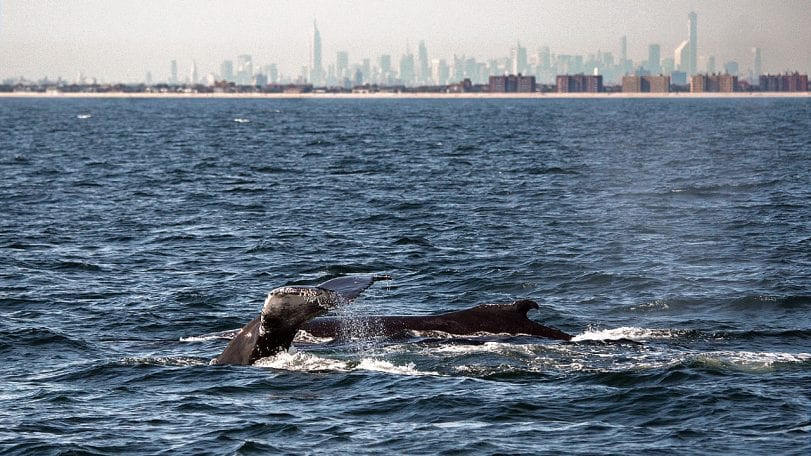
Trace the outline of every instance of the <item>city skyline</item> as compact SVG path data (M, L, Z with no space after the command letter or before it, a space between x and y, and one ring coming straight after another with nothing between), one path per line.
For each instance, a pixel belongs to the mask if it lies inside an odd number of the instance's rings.
M350 2L242 2L241 7L253 7L251 16L233 13L242 9L215 2L203 3L192 9L190 2L144 2L127 17L129 26L121 30L109 28L122 19L101 20L102 10L122 10L102 2L5 2L0 3L0 78L28 77L75 80L79 73L107 82L142 82L150 78L156 82L171 80L170 62L175 61L179 80L187 79L193 67L202 79L207 75L222 76L225 63L246 56L252 57L253 71L273 70L286 79L325 79L328 66L361 66L367 58L372 65L379 65L381 56L388 55L392 66L399 70L407 50L414 56L414 72L421 73L426 60L453 61L454 56L474 58L481 62L518 58L512 54L522 49L534 60L545 46L554 54L579 56L608 54L621 62L624 51L634 63L646 61L658 50L663 62L685 41L691 42L687 22L691 2L647 2L643 12L632 2L612 2L612 14L588 12L595 2L511 2L514 12L543 12L532 20L515 13L490 16L487 33L481 35L481 14L494 11L488 4L472 2L445 2L441 7L426 3ZM811 66L803 37L809 35L809 13L801 2L783 2L773 7L745 1L704 4L694 9L698 17L698 55L690 57L699 71L714 67L723 72L725 63L734 61L743 73L760 67L762 72L805 71ZM346 10L366 5L381 15L376 25L369 22L366 14L355 14L356 27L340 27L346 19ZM194 19L206 18L196 29L184 29L183 24ZM479 12L460 19L448 14L453 9L463 17L468 10ZM308 74L315 66L317 55L323 74ZM312 33L316 22L320 33L318 47ZM180 37L174 29L192 31ZM166 18L180 14L176 24ZM162 13L151 21L146 20L155 12ZM692 43L686 54L696 53ZM229 14L213 14L225 8ZM264 9L276 12L268 17ZM590 24L592 31L581 30Z

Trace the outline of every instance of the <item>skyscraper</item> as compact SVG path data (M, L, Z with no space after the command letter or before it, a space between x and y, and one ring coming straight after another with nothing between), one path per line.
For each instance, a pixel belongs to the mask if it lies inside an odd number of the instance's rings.
M170 81L169 79L170 84L177 84L178 82L178 72L177 61L172 59L171 63L170 76Z
M688 62L687 69L688 75L692 75L697 73L697 33L697 16L695 12L690 12L688 15L689 48Z
M414 57L412 53L407 50L405 54L402 56L400 64L400 78L403 85L408 86L413 85L415 77L415 72Z
M317 85L323 84L322 48L321 36L314 19L313 23L314 29L313 41L312 56L311 79L312 84Z
M222 62L220 69L220 78L225 81L230 82L234 82L234 71L233 62L230 60L226 60Z
M196 61L193 61L190 70L190 83L193 84L197 84L199 81L198 71L197 68Z
M271 83L277 83L279 79L279 75L278 68L276 64L271 64L266 66L266 72L268 76L270 84Z
M739 72L739 64L735 61L729 61L724 64L724 70L726 74L729 74L734 76L738 76Z
M336 75L339 80L349 77L349 57L347 51L338 51L336 58Z
M628 59L627 50L627 36L623 35L620 40L620 61L621 71L625 74L629 72L630 68L630 63Z
M239 55L237 59L237 64L236 85L248 85L252 84L253 75L252 60L251 55Z
M381 71L386 72L390 72L391 70L391 55L387 54L384 54L380 56L379 60L379 64Z
M678 46L674 52L674 61L675 69L689 74L689 41L685 40Z
M419 69L418 82L421 84L431 84L433 79L431 73L429 64L428 55L427 49L424 41L420 41L418 51L418 59Z
M660 46L657 44L650 44L649 47L648 66L648 70L653 74L661 74L661 67L660 63L661 59L660 50Z
M754 56L754 61L753 80L750 82L756 83L758 82L762 73L762 48L756 47L752 49Z
M511 73L516 75L520 73L525 75L528 71L528 57L526 48L521 46L520 41L516 47L511 50Z

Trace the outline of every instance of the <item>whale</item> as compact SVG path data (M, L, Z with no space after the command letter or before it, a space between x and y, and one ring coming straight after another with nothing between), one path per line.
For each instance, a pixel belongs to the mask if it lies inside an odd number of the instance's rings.
M273 356L289 349L298 332L302 330L314 337L339 339L346 336L348 326L359 324L372 330L370 336L394 337L407 335L411 332L440 332L458 336L473 336L483 334L525 335L565 341L571 341L573 336L558 329L540 324L528 318L528 311L540 308L537 302L525 299L501 304L484 304L463 310L429 315L391 315L365 316L353 318L339 317L323 317L323 315L341 305L350 303L375 282L392 279L388 275L339 276L314 286L285 286L274 289L267 295L260 314L239 330L220 355L212 360L211 364L251 365L261 358Z
M292 342L301 326L312 319L355 299L366 289L375 282L390 279L390 276L376 275L344 276L328 280L315 286L285 286L273 289L266 297L260 314L239 330L220 355L211 361L211 365L250 365L262 358L272 356L289 349Z
M540 324L529 319L527 315L529 310L539 309L538 303L531 300L519 300L506 304L483 304L465 310L422 316L366 316L354 318L348 323L345 318L333 317L323 317L314 319L302 324L300 328L313 336L321 338L339 338L343 337L347 323L356 324L361 327L370 329L373 336L393 337L406 335L410 332L440 332L458 336L468 336L482 334L526 335L557 340L570 341L573 336L555 328Z

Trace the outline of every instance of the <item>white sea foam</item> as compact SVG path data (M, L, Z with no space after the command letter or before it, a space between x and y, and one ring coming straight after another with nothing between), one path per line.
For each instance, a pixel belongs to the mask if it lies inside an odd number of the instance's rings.
M489 353L504 354L515 353L529 355L533 354L533 350L538 345L522 344L515 344L500 342L486 342L483 344L464 344L442 345L430 348L430 352L434 353L458 355L481 353Z
M440 375L435 372L419 371L414 363L408 363L405 365L397 365L388 361L372 358L363 358L356 368L362 370L382 372L400 375L413 375L417 376L422 375Z
M761 370L767 370L773 368L775 364L781 364L804 363L811 361L811 353L760 352L744 351L717 351L697 354L695 359L710 366L721 367L731 367L739 369L756 371Z
M122 363L126 365L141 365L164 366L177 366L182 367L207 365L209 363L198 358L186 357L128 357L121 360Z
M328 371L337 372L346 372L358 370L388 373L398 375L440 375L435 372L427 372L419 371L414 363L408 363L404 365L400 365L381 359L364 357L360 361L344 360L321 357L316 354L291 350L291 352L282 352L274 356L260 359L254 365L258 366L291 371L314 372Z
M239 123L250 123L250 120L245 118L233 118L234 122Z
M596 340L600 341L605 340L629 339L638 341L642 340L659 339L669 339L678 336L679 332L667 329L651 329L635 327L620 327L611 329L598 329L590 328L586 331L573 337L572 341L576 342L583 341Z
M220 332L200 335L194 336L182 337L178 340L181 342L203 342L213 340L219 340L223 339L228 340L233 339L240 330L236 329L234 330L228 330Z
M254 365L261 367L268 367L281 370L310 372L327 371L346 371L350 370L347 362L334 359L320 357L314 354L304 352L300 352L291 350L290 352L282 352L274 356L260 359Z

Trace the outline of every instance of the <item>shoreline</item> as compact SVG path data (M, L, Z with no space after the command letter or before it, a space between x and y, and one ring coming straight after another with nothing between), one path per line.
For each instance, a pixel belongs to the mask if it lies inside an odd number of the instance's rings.
M709 92L697 93L681 92L659 93L520 93L150 93L142 92L132 93L122 92L82 93L4 92L0 92L0 98L44 98L55 99L78 98L88 99L99 98L158 99L535 99L539 100L548 99L691 99L714 98L811 98L811 92L739 92L727 93Z

